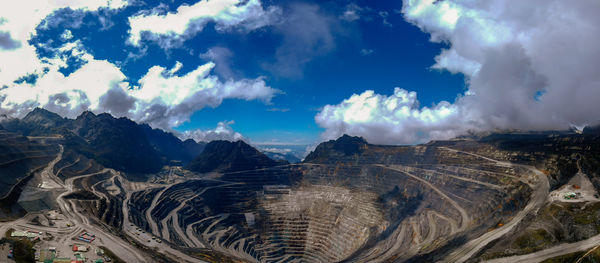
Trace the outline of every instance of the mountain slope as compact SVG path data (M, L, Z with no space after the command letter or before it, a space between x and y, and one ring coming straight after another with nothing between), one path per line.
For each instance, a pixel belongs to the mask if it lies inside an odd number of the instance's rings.
M304 163L279 166L243 142L214 141L208 144L202 154L186 168L200 172L223 172L219 180L196 180L172 185L156 191L140 191L131 197L132 220L138 225L184 248L193 247L195 243L205 244L211 249L248 262L275 262L282 260L308 262L358 262L381 261L400 262L415 256L442 250L446 246L454 246L485 233L499 222L508 221L529 202L531 189L525 182L536 179L536 175L529 170L519 167L509 169L495 162L435 145L403 146L372 145L357 137L343 136L339 139L321 143Z
M344 134L343 136L335 140L331 140L320 144L307 156L305 158L304 163L328 163L336 161L339 161L340 158L345 159L360 155L368 148L368 144L363 138L359 137L354 137Z
M59 147L55 145L49 145L29 140L28 138L20 135L3 131L0 131L0 218L4 218L21 212L21 208L16 204L23 187L32 176L33 172L39 170L44 167L58 155L59 151Z
M17 132L26 136L35 136L56 133L59 128L69 122L69 120L61 117L59 115L44 109L36 108L21 119L16 119L12 118L6 120L2 123L5 129L13 132Z
M96 115L88 111L84 112L75 119L63 118L56 114L44 109L37 108L21 119L8 119L2 123L5 130L29 136L46 136L61 135L64 139L65 147L72 149L96 160L104 166L126 172L135 173L151 173L159 171L163 165L175 160L186 163L202 152L203 145L192 140L182 141L170 133L151 128L144 124L140 125L126 118L116 118L106 113Z
M249 170L271 167L281 164L288 164L284 161L275 161L271 159L251 146L242 141L233 142L227 141L219 140L217 141L213 141L207 144L204 150L198 157L191 161L186 168L193 171L205 173L206 172L227 172Z
M196 143L194 140L190 139L182 141L171 133L168 133L159 129L152 129L148 124L142 124L141 127L149 142L155 150L159 152L162 156L168 160L177 160L181 161L183 165L187 165L190 161L199 155L203 150L206 144L204 143Z
M151 146L149 141L141 127L134 122L126 118L121 118L117 119L106 113L97 115L90 112L84 112L73 121L69 123L66 127L77 135L85 139L93 150L95 159L100 163L104 165L121 171L139 173L146 173L155 172L161 169L163 161L160 157L159 153Z

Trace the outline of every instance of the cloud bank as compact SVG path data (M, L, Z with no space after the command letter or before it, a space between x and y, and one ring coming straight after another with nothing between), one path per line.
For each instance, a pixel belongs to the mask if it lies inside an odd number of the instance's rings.
M209 74L216 64L210 62L200 66L196 69L183 75L176 75L180 64L169 70L160 66L151 67L137 84L129 83L126 77L117 66L105 60L97 60L85 53L79 56L87 62L67 77L57 70L61 63L56 62L49 70L38 78L35 83L12 83L0 91L0 104L3 113L13 116L22 116L35 107L43 107L69 117L74 117L85 110L110 113L118 117L125 116L139 122L147 123L152 126L168 130L185 122L196 111L206 107L217 107L226 99L261 100L268 103L278 91L268 86L262 78L221 81L218 77Z
M598 121L600 90L600 49L596 48L600 35L600 17L596 15L600 10L600 1L579 1L575 2L535 0L531 1L464 1L404 0L402 12L405 19L431 35L431 41L449 43L449 48L441 51L432 68L464 74L469 88L453 102L441 102L430 107L420 107L415 93L397 87L392 95L376 94L372 91L356 94L336 105L327 105L315 118L316 122L326 130L323 134L323 139L332 139L344 133L363 136L372 143L401 144L425 142L432 139L447 139L471 130L509 129L538 130L567 128L571 125L580 126Z
M160 66L151 66L138 81L132 81L119 66L106 60L96 58L88 52L79 39L75 39L71 31L65 30L60 36L66 43L56 48L47 43L32 44L28 41L34 37L38 26L44 27L55 20L45 19L56 11L66 7L76 10L86 11L120 9L127 6L127 2L114 0L73 1L46 1L9 5L0 10L0 107L0 113L13 117L21 117L36 107L43 107L68 117L74 117L86 110L97 112L108 112L118 117L125 116L139 122L145 122L154 127L169 130L187 121L194 112L206 107L217 107L226 99L258 100L268 103L279 91L268 86L262 77L234 79L230 77L222 79L212 73L216 63L210 61L187 72L180 72L183 64L178 62L170 69ZM216 13L219 18L222 27L239 25L247 28L260 25L256 20L265 12L258 1L247 1L242 4L230 1L209 1L232 5ZM35 45L52 50L53 56L41 58ZM74 63L79 67L69 71ZM197 4L206 4L208 1L201 1ZM172 26L177 26L177 23L170 21Z

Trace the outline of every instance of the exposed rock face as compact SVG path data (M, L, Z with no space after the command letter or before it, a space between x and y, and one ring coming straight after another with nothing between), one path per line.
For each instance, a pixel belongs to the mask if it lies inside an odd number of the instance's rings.
M22 213L22 208L16 203L24 186L33 175L34 172L39 170L47 165L51 160L55 158L59 151L58 146L44 144L30 140L23 136L16 134L0 131L0 217L8 217Z
M187 169L194 171L203 173L210 172L228 172L250 170L266 168L282 164L286 164L287 162L275 161L269 158L265 155L243 141L232 142L228 141L219 140L217 141L213 141L207 144L203 152L188 165Z
M11 119L3 122L5 129L9 131L25 135L40 136L54 135L58 134L65 138L63 143L67 147L94 159L105 166L126 172L137 173L151 173L158 172L164 164L168 164L171 161L179 161L184 164L188 162L202 152L204 144L200 144L190 140L183 142L172 134L159 130L152 129L147 125L140 125L126 118L115 118L105 113L97 115L88 111L84 112L74 120L63 118L56 114L40 108L36 108L22 119Z
M496 133L481 137L476 140L452 141L442 141L429 143L432 145L447 146L487 156L494 159L526 164L532 164L544 170L548 175L552 191L564 184L578 172L577 159L581 159L581 167L586 174L593 175L590 178L596 189L600 189L600 147L600 130L586 127L583 134L563 131L504 133Z
M363 138L359 137L352 137L347 135L343 135L343 136L336 140L332 140L319 144L316 149L312 152L305 158L304 162L313 163L326 163L340 161L340 158L345 159L349 157L356 156L362 154L367 147L367 142Z
M263 243L262 247L269 248L265 256L260 259L264 261L275 261L279 259L297 259L314 262L338 262L348 258L362 247L374 236L380 235L390 226L379 206L378 195L372 192L360 192L341 187L315 185L290 189L288 194L267 194L265 198L261 198L259 206L265 210L261 232Z
M30 124L39 128L42 127L46 129L49 129L60 126L66 123L68 120L52 112L39 108L35 108L32 112L28 113L23 119L24 122Z

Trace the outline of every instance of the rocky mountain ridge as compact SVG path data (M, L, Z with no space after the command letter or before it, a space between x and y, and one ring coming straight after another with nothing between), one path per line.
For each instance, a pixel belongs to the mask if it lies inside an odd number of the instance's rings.
M107 167L131 173L151 173L159 171L163 165L175 161L185 164L201 153L204 147L204 143L199 143L192 140L182 141L171 133L152 128L145 124L138 124L126 118L116 118L106 113L96 115L89 111L84 112L75 119L63 118L56 114L44 109L36 108L21 119L8 119L2 123L4 130L27 136L50 136L58 134L65 138L67 146L96 160Z
M186 168L189 170L203 173L210 172L230 172L261 169L288 164L288 161L276 161L271 159L256 149L241 140L234 142L220 140L216 140L208 143L201 154L191 161Z

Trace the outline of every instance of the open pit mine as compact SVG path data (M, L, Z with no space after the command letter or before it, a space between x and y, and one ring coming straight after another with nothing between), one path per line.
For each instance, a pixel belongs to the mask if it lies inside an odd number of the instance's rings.
M21 119L5 119L0 124L0 222L2 260L21 262L110 262L512 262L570 262L600 259L600 200L597 191L600 187L600 128L587 127L583 131L503 132L474 135L413 146L373 145L358 137L345 136L321 144L299 163L273 160L244 142L215 141L206 143L181 140L169 133L105 114L84 113L75 119L67 119L42 109L36 109Z

